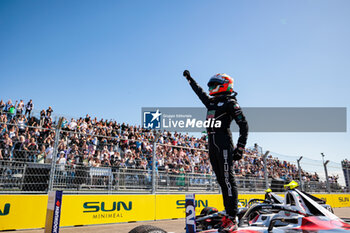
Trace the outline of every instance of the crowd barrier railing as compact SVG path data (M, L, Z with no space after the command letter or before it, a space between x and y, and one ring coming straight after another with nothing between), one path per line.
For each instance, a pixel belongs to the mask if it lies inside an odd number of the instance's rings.
M78 193L91 192L111 193L126 192L197 192L220 193L220 188L210 167L203 169L208 159L208 150L202 147L198 148L165 144L148 140L140 141L128 137L122 133L117 137L98 135L57 128L30 127L25 125L17 125L0 123L0 127L5 125L11 140L2 138L0 152L0 193L46 193L52 190L61 190ZM254 173L244 175L240 174L239 167L250 166L252 159L263 155L258 153L254 155L245 155L243 160L235 163L237 169L235 178L239 192L263 192L266 188L270 187L274 190L283 192L283 185L288 181L274 177L269 165L273 163L273 158L257 161L261 163L267 163ZM328 192L327 186L324 181L303 181L302 188L308 192ZM159 164L161 158L176 155L183 153L172 160L179 160L183 169L171 169ZM345 188L336 183L330 183L330 192L347 192ZM144 162L142 169L137 169L135 165L126 164L130 158ZM30 138L35 138L36 145L29 147ZM297 179L299 175L295 172L289 176ZM112 157L118 161L112 163ZM153 171L153 164L158 164ZM63 154L62 161L58 158ZM266 172L263 168L268 167ZM100 160L104 161L103 165Z

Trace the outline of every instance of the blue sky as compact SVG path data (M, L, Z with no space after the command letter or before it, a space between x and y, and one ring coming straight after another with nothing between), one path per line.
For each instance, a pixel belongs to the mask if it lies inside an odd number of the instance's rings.
M184 69L189 69L194 78L204 87L214 73L225 72L235 78L235 89L239 93L238 100L242 107L350 107L349 81L350 53L350 2L346 0L312 0L294 1L290 0L216 1L203 0L153 1L83 1L1 0L0 5L0 67L1 99L33 99L37 111L52 105L55 112L68 116L83 116L87 113L100 118L111 119L132 124L140 124L141 107L161 106L166 107L197 107L202 105L181 75ZM350 137L348 133L250 133L248 144L258 143L265 149L288 155L302 155L314 159L321 159L320 152L324 152L327 158L337 162L345 158L350 158Z

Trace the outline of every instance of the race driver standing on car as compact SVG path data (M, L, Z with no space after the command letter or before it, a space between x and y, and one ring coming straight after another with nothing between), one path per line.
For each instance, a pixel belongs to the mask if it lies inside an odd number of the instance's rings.
M207 120L221 121L220 127L207 128L209 149L209 155L211 164L216 176L222 190L223 199L226 213L222 220L221 232L233 232L238 228L236 220L237 208L237 202L238 196L236 183L234 177L233 160L241 160L247 140L248 132L248 125L240 107L237 102L236 97L237 93L233 89L233 79L226 74L216 74L208 81L209 92L210 98L194 80L191 76L189 71L185 70L183 74L186 78L194 91L207 109ZM232 134L230 128L233 119L239 127L239 139L235 148L232 139Z

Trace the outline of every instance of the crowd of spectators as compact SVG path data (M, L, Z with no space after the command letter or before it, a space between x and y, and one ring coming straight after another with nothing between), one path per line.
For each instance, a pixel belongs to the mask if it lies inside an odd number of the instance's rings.
M346 159L345 159L341 161L342 167L345 168L350 169L350 161L349 161Z
M87 115L78 119L63 119L56 152L55 147L55 133L56 123L52 119L52 108L50 107L46 110L42 110L38 116L31 116L34 106L31 99L26 105L23 100L17 101L13 104L11 100L4 102L0 100L0 160L7 161L16 161L40 163L51 163L53 159L61 168L78 166L89 167L111 167L115 170L120 168L150 170L152 169L153 144L156 134L160 134L157 141L155 165L157 172L161 171L166 173L179 174L191 173L212 174L212 171L207 151L206 134L198 138L187 134L165 131L157 132L140 127L91 117ZM239 177L249 177L264 178L264 173L263 159L255 148L251 149L246 148L243 159L234 163L235 174ZM293 164L270 156L267 160L267 171L270 178L277 178L287 180L298 179L298 168ZM302 171L304 181L319 181L318 175Z

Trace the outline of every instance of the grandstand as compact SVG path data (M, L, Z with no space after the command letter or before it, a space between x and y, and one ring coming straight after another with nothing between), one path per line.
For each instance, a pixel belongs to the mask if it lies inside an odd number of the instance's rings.
M99 120L88 115L77 119L73 118L69 120L62 118L59 126L57 118L53 118L51 106L46 110L42 110L39 115L34 114L33 105L26 105L22 102L14 104L10 101L0 103L0 191L4 193L11 192L45 192L49 190L62 189L73 192L97 192L150 191L154 192L183 191L201 191L218 192L219 188L210 165L207 149L206 136L196 137L174 132L161 131L154 131L114 121ZM270 155L266 160L266 172L264 168L264 161L257 146L245 149L243 159L233 164L239 190L250 191L264 190L272 180L284 183L293 180L302 180L307 191L322 192L326 190L326 182L320 181L319 174L301 170L301 178L296 164L274 158ZM346 190L338 184L336 176L329 176L332 191L341 192ZM30 111L24 111L26 107L31 107Z

